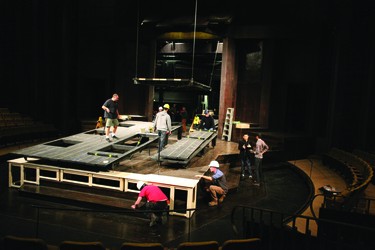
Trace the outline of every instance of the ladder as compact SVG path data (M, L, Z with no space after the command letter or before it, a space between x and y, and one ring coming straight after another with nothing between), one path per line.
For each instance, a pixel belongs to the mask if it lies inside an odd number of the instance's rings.
M231 140L232 130L232 126L233 118L234 108L227 108L224 124L222 136L222 140L230 141Z

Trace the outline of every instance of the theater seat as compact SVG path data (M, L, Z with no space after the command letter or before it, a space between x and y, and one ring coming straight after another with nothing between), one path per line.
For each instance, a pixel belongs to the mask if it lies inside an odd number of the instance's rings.
M242 249L256 250L261 249L261 239L257 238L250 238L248 239L233 239L225 241L222 245L221 250L244 250Z
M120 250L163 250L165 249L163 245L160 243L132 243L124 242L121 247Z
M22 250L26 249L31 250L48 250L48 247L45 241L41 239L37 238L33 238L19 237L10 235L6 235L8 236L5 236L3 241L4 243L4 250Z
M219 245L217 241L205 241L201 242L183 242L178 245L177 250L217 250L219 249Z
M60 245L60 250L106 250L106 249L102 243L97 241L91 242L72 241L62 241Z

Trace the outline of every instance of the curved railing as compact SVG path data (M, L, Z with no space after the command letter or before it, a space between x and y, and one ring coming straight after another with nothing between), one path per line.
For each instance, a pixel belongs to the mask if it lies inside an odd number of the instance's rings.
M347 181L347 189L340 191L327 192L325 196L325 205L334 208L347 210L351 210L356 207L361 194L365 190L372 180L374 173L372 168L367 162L356 155L346 151L336 148L332 148L329 152L323 155L323 164L328 165L341 173Z

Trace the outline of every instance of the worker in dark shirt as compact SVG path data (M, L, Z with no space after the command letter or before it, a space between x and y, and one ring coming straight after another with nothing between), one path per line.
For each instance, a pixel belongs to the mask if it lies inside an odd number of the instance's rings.
M205 110L204 112L204 116L201 118L200 123L198 128L201 130L213 132L216 131L215 128L215 123L214 119L210 114L208 110ZM215 147L216 145L216 136L212 141L212 147Z

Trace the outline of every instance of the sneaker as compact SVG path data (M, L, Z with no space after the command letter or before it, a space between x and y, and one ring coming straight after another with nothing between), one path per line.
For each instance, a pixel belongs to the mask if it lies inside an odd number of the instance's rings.
M249 178L252 179L253 178L252 175L249 175Z
M241 174L241 180L244 180L245 176L244 174Z
M214 200L212 201L208 203L210 204L208 204L210 207L215 206L219 205L218 204L218 202Z
M253 184L254 186L258 186L259 188L260 184L259 182L254 182Z
M225 194L221 196L219 200L219 203L222 203L224 200L226 196Z
M107 142L111 142L110 138L108 136L106 139Z
M150 222L149 226L152 227L156 225L157 223L157 216L153 213L151 213Z
M116 135L112 135L112 138L115 139L119 139Z

